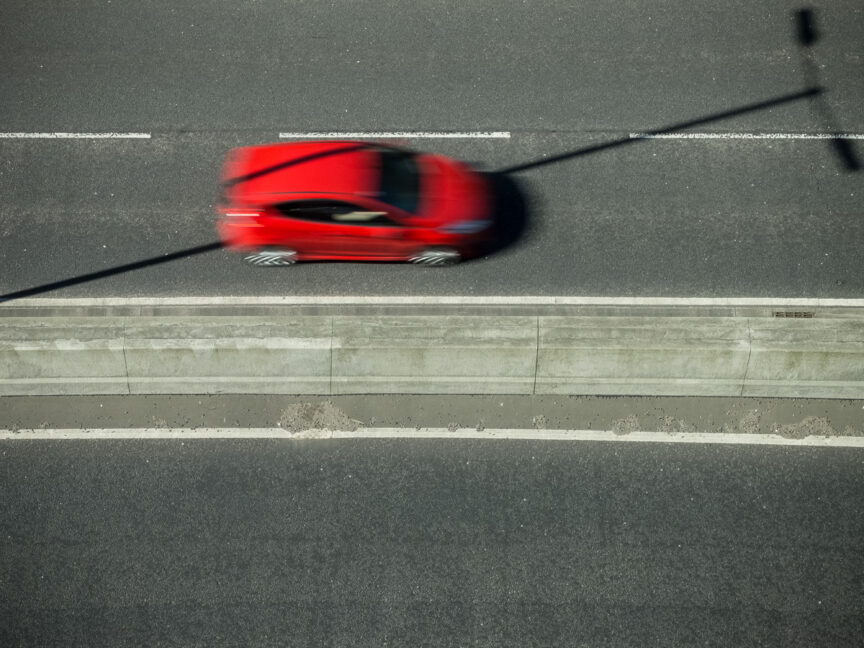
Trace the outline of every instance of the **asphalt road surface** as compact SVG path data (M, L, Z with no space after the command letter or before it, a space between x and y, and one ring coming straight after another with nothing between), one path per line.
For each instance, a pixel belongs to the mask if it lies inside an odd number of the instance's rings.
M5 0L0 5L0 296L34 287L36 296L339 295L527 295L861 297L864 292L864 210L861 206L864 120L864 9L854 0L812 6L818 40L796 27L796 2L443 2L349 1L209 3L50 2ZM513 441L175 441L4 442L0 450L0 646L283 645L852 646L860 644L864 587L862 452L844 449L665 446ZM221 249L115 274L114 269L212 243L218 166L229 147L277 140L280 132L508 132L509 138L401 138L400 143L465 159L513 184L501 196L528 219L524 237L499 254L452 269L315 263L272 272L248 267ZM147 138L32 138L57 133L143 133ZM657 131L696 138L640 139L632 135ZM100 272L100 278L59 288L50 284Z
M864 286L864 211L861 206L864 140L817 138L864 132L864 10L855 0L839 0L810 8L809 31L801 29L796 2L522 2L480 3L448 2L256 2L236 4L86 2L62 5L8 0L0 9L0 130L4 133L143 133L150 139L0 139L0 295L108 270L100 279L36 292L38 296L88 296L377 294L860 297ZM404 137L402 144L461 157L490 172L502 170L516 189L503 197L508 205L524 204L527 231L515 245L489 258L446 270L394 266L312 265L271 272L246 266L223 249L111 276L111 269L214 242L213 209L220 160L231 146L278 140L279 132L508 131L510 138L445 140ZM698 136L694 139L634 139L630 135L659 130Z
M0 567L3 589L0 641L4 646L386 646L807 646L859 646L864 626L861 608L864 583L864 456L860 450L512 441L174 441L7 441L2 444Z

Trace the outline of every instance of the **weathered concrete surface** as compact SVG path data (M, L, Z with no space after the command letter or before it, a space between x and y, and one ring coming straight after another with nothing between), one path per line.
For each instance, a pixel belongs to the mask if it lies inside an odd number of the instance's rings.
M60 320L49 318L17 318L4 320L0 326L0 395L42 395L121 394L128 393L127 374L124 358L123 327L105 319L97 320L90 318L64 318Z
M856 319L761 319L751 321L751 353L742 396L762 396L858 398L864 393L864 320Z
M746 373L749 349L748 320L739 318L551 317L541 317L536 388L536 393L565 394L584 394L699 395L732 396L740 394L742 378Z
M7 395L161 393L275 393L310 394L330 393L330 319L322 317L284 318L276 323L252 318L146 318L114 321L101 318L51 319L5 319L0 330L0 393Z
M533 394L537 341L537 323L534 317L410 317L335 317L333 321L333 393L416 393Z
M149 320L135 320L126 328L125 352L131 393L267 393L325 394L330 392L330 317L284 318L274 321L257 318L177 318Z
M388 394L527 394L729 396L864 398L864 318L636 317L460 315L318 315L302 316L78 318L4 318L0 327L0 395L103 394Z

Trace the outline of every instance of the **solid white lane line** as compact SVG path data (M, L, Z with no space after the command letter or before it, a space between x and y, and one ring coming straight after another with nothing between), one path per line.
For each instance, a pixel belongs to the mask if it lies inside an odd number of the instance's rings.
M864 139L864 134L846 133L831 134L827 133L817 133L813 134L803 133L781 133L664 133L660 134L644 133L630 133L629 137L633 139L701 139L710 140L714 139L741 140L811 140L844 139L859 140Z
M151 139L151 133L136 133L132 132L124 133L115 132L97 133L42 132L36 133L11 132L9 133L0 133L0 139Z
M270 296L227 296L60 298L26 298L4 303L0 307L103 307L126 306L182 306L343 305L408 305L523 306L637 306L660 307L781 307L795 310L817 308L864 308L864 299L829 298L729 297L603 297L581 296L474 296L448 295L414 296L366 296L274 295Z
M775 434L694 433L675 433L638 431L620 435L612 431L576 430L486 429L461 428L452 431L447 428L360 428L354 431L310 430L294 433L278 428L115 428L86 430L76 429L40 429L0 430L0 440L137 440L160 439L188 440L203 439L284 439L311 440L344 439L431 439L518 440L588 442L707 444L864 448L864 437L840 436L809 436L802 438L790 438Z
M371 139L394 138L426 138L449 139L510 139L510 131L447 132L443 131L438 132L432 131L380 131L358 132L332 132L310 131L308 132L285 132L279 133L279 138L286 139Z

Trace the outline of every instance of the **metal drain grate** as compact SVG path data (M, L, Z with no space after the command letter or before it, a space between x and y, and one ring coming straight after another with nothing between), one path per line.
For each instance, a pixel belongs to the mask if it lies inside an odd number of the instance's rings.
M780 318L812 318L815 316L815 312L811 311L773 311L773 317Z

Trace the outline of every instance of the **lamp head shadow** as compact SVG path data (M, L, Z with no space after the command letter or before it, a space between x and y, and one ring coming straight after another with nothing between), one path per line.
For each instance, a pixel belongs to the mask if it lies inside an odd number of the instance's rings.
M809 8L806 8L795 11L796 31L798 44L804 47L810 47L818 41L819 35L816 25L814 11Z

